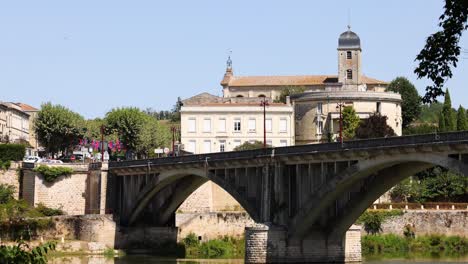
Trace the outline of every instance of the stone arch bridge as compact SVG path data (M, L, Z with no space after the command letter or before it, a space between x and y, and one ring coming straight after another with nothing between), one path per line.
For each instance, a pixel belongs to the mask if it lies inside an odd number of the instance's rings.
M109 163L108 205L123 226L137 226L142 225L165 226L173 225L175 212L179 206L191 193L208 180L213 181L235 198L259 225L246 231L246 262L324 262L357 261L361 260L360 245L352 245L352 237L346 236L346 232L363 212L381 195L404 178L434 166L441 166L468 176L468 131L460 132L394 137L321 144L296 146L245 151L183 156L148 160L113 162Z

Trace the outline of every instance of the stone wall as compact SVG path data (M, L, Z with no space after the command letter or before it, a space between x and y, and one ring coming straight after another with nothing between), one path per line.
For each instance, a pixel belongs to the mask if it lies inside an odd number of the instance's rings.
M412 225L416 235L440 234L447 235L455 235L468 237L468 210L407 210L403 215L387 218L382 224L382 233L386 234L390 233L394 234L403 235L403 231L406 225Z
M115 247L117 249L147 249L156 248L160 245L170 242L174 243L178 241L177 240L178 229L174 227L128 227L130 228L119 227L116 234Z
M4 184L14 186L15 189L14 198L17 199L19 198L20 186L19 174L17 171L21 163L13 162L12 161L11 166L8 170L0 170L0 184Z
M176 214L176 225L178 228L178 240L185 238L188 234L193 233L200 237L202 241L218 238L224 236L230 236L239 238L244 237L245 227L253 226L255 223L246 212L211 212L207 213L180 213Z
M43 176L31 169L23 169L22 189L22 198L27 201L30 205L35 206L40 203L52 208L59 208L69 215L82 215L88 213L99 213L100 200L100 183L101 177L99 171L94 171L88 170L88 165L76 164L68 164L63 166L73 168L74 172L69 176L63 176L59 177L53 182L48 182L44 180Z

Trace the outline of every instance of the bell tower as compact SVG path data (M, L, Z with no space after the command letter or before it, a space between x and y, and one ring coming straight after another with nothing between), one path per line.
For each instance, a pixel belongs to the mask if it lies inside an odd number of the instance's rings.
M361 50L360 39L358 35L350 30L350 26L348 26L348 30L340 35L338 42L338 82L342 83L344 89L358 89L358 86L362 83L361 79L362 75L361 64Z

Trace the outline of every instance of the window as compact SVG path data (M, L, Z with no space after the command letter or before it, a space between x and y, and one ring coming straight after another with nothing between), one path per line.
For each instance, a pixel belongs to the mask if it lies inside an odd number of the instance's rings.
M272 140L271 139L269 140L266 141L267 146L273 147Z
M376 102L376 112L380 114L381 114L381 102Z
M323 132L323 122L324 121L320 120L318 121L317 122L317 134L321 135Z
M281 118L279 124L279 132L287 132L287 119L283 118Z
M266 128L266 132L270 132L271 134L272 130L272 119L270 118L271 119L266 119L265 121L266 125L265 123Z
M226 119L224 118L222 118L218 120L218 131L221 132L226 132Z
M196 141L194 140L190 140L188 143L188 148L187 150L192 153L195 153L196 151Z
M225 140L221 140L220 142L219 140L219 151L221 152L225 152L225 145L226 141Z
M194 133L195 131L196 133L196 119L194 118L190 118L188 121L188 132Z
M317 115L322 115L323 113L323 106L322 102L318 102L317 107Z
M352 71L353 70L349 69L346 71L346 75L347 79L353 79L353 76Z
M242 95L238 95L235 97L241 98L244 96Z
M211 119L207 118L205 120L204 118L203 127L203 132L211 132Z
M240 132L241 130L241 120L239 119L235 119L234 122L234 131L236 132Z
M254 119L249 119L248 122L248 131L251 132L255 132L256 130L256 120Z
M209 140L205 140L203 145L204 147L204 153L211 153L211 141Z
M347 51L346 56L347 59L352 59L352 52L351 51Z
M287 145L287 140L280 140L280 147L286 147Z
M241 140L234 140L233 144L233 148L235 148L241 145Z
M267 96L263 95L265 94L260 94L260 95L257 96L260 97L262 98Z

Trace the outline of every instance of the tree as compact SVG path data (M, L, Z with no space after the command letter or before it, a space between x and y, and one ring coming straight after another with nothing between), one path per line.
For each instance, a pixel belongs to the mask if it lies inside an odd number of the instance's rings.
M39 141L46 149L47 153L55 154L62 150L66 150L77 144L84 134L84 118L78 114L61 105L53 105L50 103L46 103L41 106L41 110L38 113L34 123L34 128Z
M356 137L361 139L372 138L386 137L395 135L394 131L387 123L387 117L383 116L378 113L374 113L367 119L361 121L356 131Z
M136 151L141 143L141 136L146 124L148 116L137 108L131 107L127 107L125 108L116 108L107 113L105 118L106 134L117 133L119 139L122 143L127 149L127 150Z
M307 89L303 86L286 86L281 89L281 91L280 96L275 99L274 102L277 103L286 103L286 97L295 94L302 93Z
M356 113L356 112L352 106L345 106L342 112L343 131L343 135L344 139L353 139L355 136L356 130L359 125L360 121L359 117Z
M442 111L440 116L441 120L439 118L439 127L440 131L455 131L456 129L456 117L455 112L452 108L450 95L448 89L447 89L445 93L445 97L443 106Z
M263 142L261 141L255 141L252 143L251 143L247 141L242 144L234 148L234 151L239 151L250 150L259 149L263 148ZM272 146L268 145L266 146L269 148Z
M426 86L426 93L423 98L424 103L434 102L438 96L444 94L443 89L446 80L452 77L452 67L456 68L460 51L459 41L463 33L468 27L467 21L468 15L468 1L464 0L445 0L444 12L439 18L439 26L441 30L429 36L424 47L417 56L415 60L420 63L414 71L419 78L427 77L434 83L430 86Z
M402 128L405 129L420 115L421 111L421 99L415 87L407 78L403 77L398 77L391 81L386 91L392 91L401 94L402 100L401 108L402 112Z
M418 202L434 202L441 201L448 202L465 201L468 197L468 178L450 171L441 167L435 167L417 174L418 184L413 186L412 195L411 199Z
M466 114L466 110L460 105L457 112L457 130L459 131L463 131L468 129L467 119Z
M173 107L172 112L170 118L171 122L180 122L180 112L181 108L183 105L182 101L180 97L178 97L177 100L176 104Z

